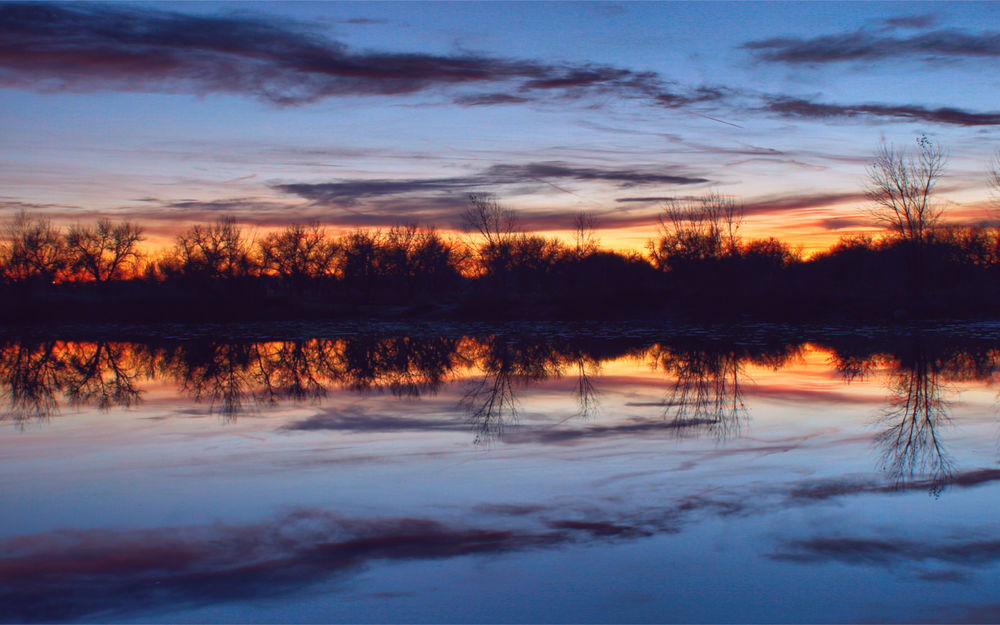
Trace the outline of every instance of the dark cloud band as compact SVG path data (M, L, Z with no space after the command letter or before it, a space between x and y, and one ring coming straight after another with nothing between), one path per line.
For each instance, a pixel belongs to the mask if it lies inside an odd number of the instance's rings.
M708 87L681 94L657 74L595 64L564 64L501 58L473 54L439 55L411 53L355 52L306 25L240 16L203 16L114 5L8 4L0 5L0 83L5 86L60 91L124 90L181 93L240 93L283 105L299 104L335 96L405 95L445 88L485 89L486 93L464 93L454 96L457 103L471 105L516 103L540 99L578 98L590 94L613 93L621 97L643 99L659 106L672 107L722 98L722 92Z
M1000 33L988 31L979 33L971 33L954 29L940 29L904 37L899 37L865 30L809 38L793 37L778 37L747 42L740 47L751 52L759 60L767 62L793 64L818 64L851 61L868 61L889 59L922 60L969 58L994 58L1000 56ZM922 22L915 17L906 23L905 18L896 18L894 26L916 27Z
M821 103L799 98L787 97L772 97L766 100L765 110L787 117L809 119L824 119L887 118L908 121L915 121L958 126L991 126L1000 125L1000 112L977 113L949 107L931 108L915 105L855 104L842 105Z

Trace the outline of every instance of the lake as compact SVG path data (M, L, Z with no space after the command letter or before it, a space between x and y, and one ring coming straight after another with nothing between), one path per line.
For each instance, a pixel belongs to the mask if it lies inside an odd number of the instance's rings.
M1000 622L1000 403L1000 325L986 323L898 329L774 326L640 328L578 324L464 325L355 324L66 329L0 339L0 621L228 622Z

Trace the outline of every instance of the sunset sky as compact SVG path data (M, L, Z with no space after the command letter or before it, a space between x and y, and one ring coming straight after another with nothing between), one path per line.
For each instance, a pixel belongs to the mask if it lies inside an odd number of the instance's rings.
M0 219L24 209L66 224L106 216L142 222L152 242L165 240L190 223L231 215L259 229L315 219L335 229L414 223L454 228L471 192L491 192L522 215L526 228L563 235L580 210L593 213L605 246L640 248L652 234L665 199L696 196L712 191L741 198L747 206L746 235L776 235L810 251L826 247L840 235L866 228L865 168L881 140L908 148L924 133L951 155L940 195L950 221L981 221L991 218L986 170L1000 143L1000 3L335 3L186 3L0 4Z

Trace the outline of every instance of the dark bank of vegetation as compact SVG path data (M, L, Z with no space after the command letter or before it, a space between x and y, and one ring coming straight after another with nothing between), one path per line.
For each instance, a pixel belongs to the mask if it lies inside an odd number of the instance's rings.
M886 227L883 234L845 237L829 250L808 259L777 238L747 240L741 235L742 207L736 199L714 194L665 206L658 231L645 252L621 253L600 248L590 218L580 214L573 243L522 231L515 214L489 195L472 195L464 218L471 237L449 239L432 228L399 226L384 230L360 230L333 237L318 225L295 224L258 238L231 219L193 227L177 237L174 247L149 256L141 253L142 230L138 225L106 221L58 230L50 222L21 215L8 225L0 255L2 320L9 322L62 321L168 321L381 318L547 319L670 318L754 318L774 320L855 319L894 321L936 317L997 317L1000 311L1000 227L945 225L932 199L945 162L943 151L923 138L914 154L883 147L869 171L872 217Z

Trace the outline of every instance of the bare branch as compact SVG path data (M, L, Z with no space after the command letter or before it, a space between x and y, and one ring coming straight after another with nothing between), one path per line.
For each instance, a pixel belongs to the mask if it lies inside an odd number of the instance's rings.
M896 149L891 145L881 145L867 171L868 179L866 194L875 205L869 212L875 221L903 240L918 243L923 242L940 220L943 211L933 201L934 190L941 176L948 157L943 149L923 135L917 141L916 153Z

